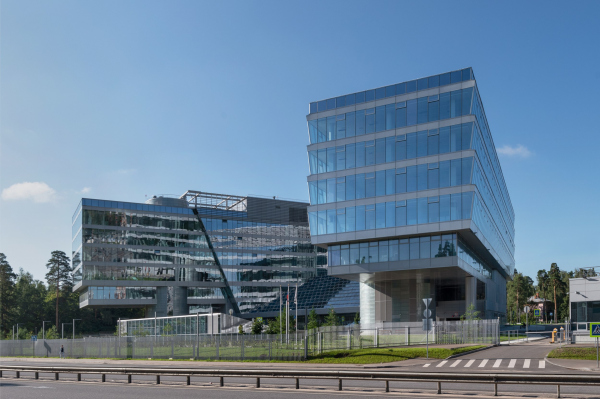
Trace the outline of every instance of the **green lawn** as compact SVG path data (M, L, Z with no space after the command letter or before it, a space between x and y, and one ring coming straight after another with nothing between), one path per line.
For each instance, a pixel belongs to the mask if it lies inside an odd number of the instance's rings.
M571 359L584 360L596 360L596 347L589 347L587 348L569 348L555 349L550 352L547 357L550 358Z
M370 364L386 362L401 361L421 357L426 357L426 348L373 348L371 349L343 350L327 352L319 355L309 357L308 363L357 364ZM452 349L434 348L429 348L429 357L439 359L447 358L452 355L486 347L486 345L478 345Z

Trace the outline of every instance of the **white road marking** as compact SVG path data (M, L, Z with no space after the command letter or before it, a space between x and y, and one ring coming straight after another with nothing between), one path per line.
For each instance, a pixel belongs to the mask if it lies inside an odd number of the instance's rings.
M441 367L447 363L447 361L445 360L441 362L435 367Z
M511 359L510 364L509 362L508 368L514 368L517 360L515 359Z
M428 364L424 364L423 367L429 367L430 365L430 363L426 363Z
M544 360L540 360L539 363L539 368L545 368L545 362Z
M500 365L502 361L502 359L497 359L493 366L493 368L498 368Z
M464 367L470 367L475 361L475 359L471 359L471 361L470 359Z
M451 367L455 367L463 361L461 360L457 360L451 365L449 366Z
M478 367L481 367L479 368L485 367L485 366L487 363L489 359L486 359L482 360L482 361Z
M524 361L524 365L523 368L529 368L530 366L530 359L525 359Z

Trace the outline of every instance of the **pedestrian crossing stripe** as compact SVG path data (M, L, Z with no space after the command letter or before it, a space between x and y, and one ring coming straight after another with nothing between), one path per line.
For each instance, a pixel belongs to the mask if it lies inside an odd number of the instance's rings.
M453 368L459 368L461 367L468 368L472 366L480 368L486 367L490 359L481 359L480 364L474 364L478 359L471 359L464 363L463 364L461 359L460 359L448 364L448 360L444 360L435 365L435 367L442 367L447 366ZM518 368L517 363L520 359L511 359L506 367L502 364L504 359L491 359L493 363L491 366L493 368L498 368L505 367L515 369L513 368ZM523 359L522 368L528 369L531 365L531 359ZM547 363L543 360L539 360L538 368L544 369ZM431 363L427 363L422 365L424 367L428 367L432 365Z

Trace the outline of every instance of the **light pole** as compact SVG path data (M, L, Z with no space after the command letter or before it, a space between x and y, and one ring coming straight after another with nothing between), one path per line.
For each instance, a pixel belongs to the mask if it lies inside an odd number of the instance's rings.
M43 340L45 340L45 322L52 322L50 321L43 321L43 330L42 328L43 332Z
M74 341L75 335L75 321L80 321L83 319L73 319L72 324L73 330L73 334L72 338Z
M62 332L61 339L64 339L64 325L66 324L68 325L73 323L61 323L62 325Z

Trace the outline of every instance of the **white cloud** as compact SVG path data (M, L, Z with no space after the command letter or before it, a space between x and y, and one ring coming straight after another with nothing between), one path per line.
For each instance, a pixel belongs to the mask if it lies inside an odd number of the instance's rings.
M532 152L526 147L520 144L515 147L510 146L506 145L497 149L497 152L502 155L513 157L527 158L531 156Z
M91 188L89 187L85 187L79 192L82 194L87 194L91 192Z
M53 201L56 197L56 191L43 182L24 182L15 184L3 190L1 196L5 200L31 200L37 203L44 203Z

